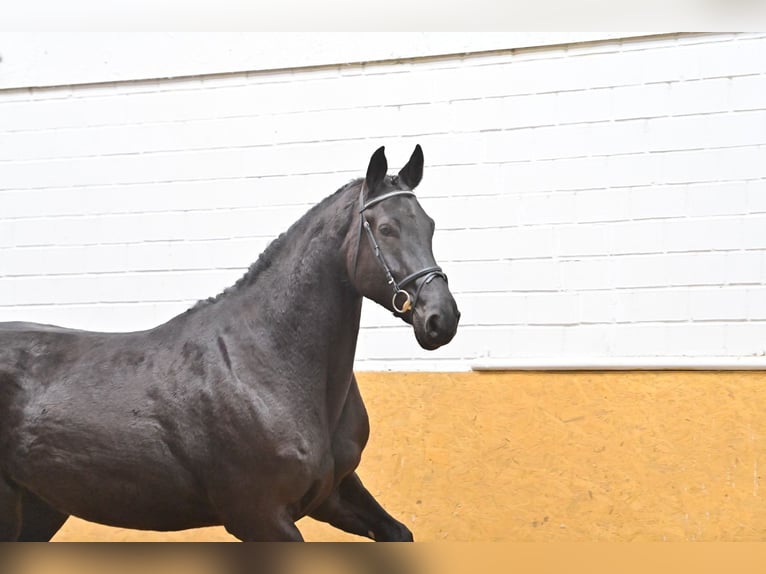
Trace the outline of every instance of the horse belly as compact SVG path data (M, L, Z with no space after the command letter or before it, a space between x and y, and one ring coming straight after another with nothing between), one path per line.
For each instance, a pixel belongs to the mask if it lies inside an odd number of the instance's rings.
M45 500L58 510L91 521L120 527L157 530L174 530L216 524L216 518L201 487L190 472L174 456L156 433L148 432L144 429L117 424L118 432L104 433L102 428L77 427L84 421L68 421L68 425L51 423L43 426L28 425L18 440L18 448L8 468L13 479Z
M144 476L128 473L118 467L106 468L76 469L63 465L55 468L56 483L51 482L42 474L36 473L24 481L23 485L48 502L59 511L94 522L118 527L155 530L176 530L218 524L217 518L204 497L170 475L174 471L169 468L167 475L149 480Z

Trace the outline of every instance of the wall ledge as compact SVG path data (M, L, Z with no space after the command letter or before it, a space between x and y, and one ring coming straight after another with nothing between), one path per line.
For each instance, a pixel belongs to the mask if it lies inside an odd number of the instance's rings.
M766 356L755 356L751 357L632 357L564 359L538 358L517 359L503 358L482 358L471 361L471 370L476 371L625 371L684 370L707 371L743 371L766 370Z
M436 57L609 41L637 40L646 37L655 38L657 34L646 32L621 33L585 32L485 32L481 33L433 32L377 33L370 42L370 33L308 33L138 32L60 32L56 33L4 33L0 47L0 90L146 81L279 71ZM660 34L673 43L678 34Z

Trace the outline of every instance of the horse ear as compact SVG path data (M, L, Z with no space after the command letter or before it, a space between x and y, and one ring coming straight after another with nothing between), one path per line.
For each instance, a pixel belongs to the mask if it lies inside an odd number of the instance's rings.
M385 177L387 172L388 166L384 151L384 146L379 147L371 157L368 167L366 177L366 186L369 194L374 193Z
M400 170L399 175L400 180L411 190L416 188L421 181L423 172L424 158L421 146L417 144L407 164Z

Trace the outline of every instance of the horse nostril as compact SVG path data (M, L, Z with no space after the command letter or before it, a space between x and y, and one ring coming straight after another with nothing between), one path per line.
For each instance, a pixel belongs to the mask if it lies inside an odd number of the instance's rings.
M439 316L435 314L430 316L429 316L426 322L426 329L428 336L432 339L436 339L439 335Z

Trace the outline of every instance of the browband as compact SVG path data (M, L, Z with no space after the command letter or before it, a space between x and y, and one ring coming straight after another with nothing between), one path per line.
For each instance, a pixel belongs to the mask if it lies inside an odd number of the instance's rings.
M415 197L415 193L411 191L394 191L372 199L365 204L363 204L358 213L361 213L373 206L389 198L396 196L408 196ZM363 199L364 184L361 189L360 198L360 205Z

